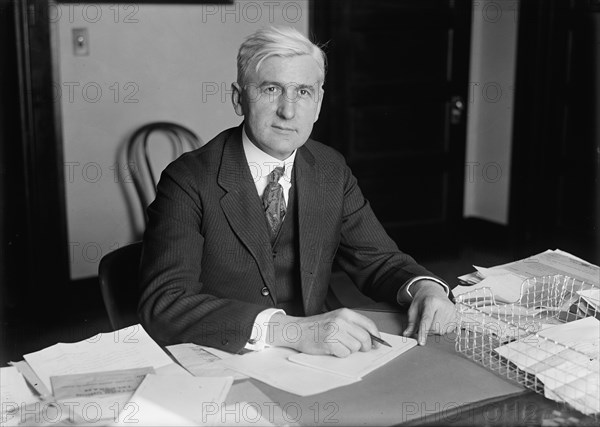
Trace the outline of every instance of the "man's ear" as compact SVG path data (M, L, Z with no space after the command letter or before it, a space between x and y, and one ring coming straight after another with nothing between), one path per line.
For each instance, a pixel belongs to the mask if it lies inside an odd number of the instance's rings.
M242 89L238 83L234 82L231 86L232 92L232 102L234 110L238 116L244 116L242 104L242 97L243 99Z
M324 89L321 87L318 93L318 101L317 99L318 104L316 109L315 116L313 122L314 124L318 120L324 96Z

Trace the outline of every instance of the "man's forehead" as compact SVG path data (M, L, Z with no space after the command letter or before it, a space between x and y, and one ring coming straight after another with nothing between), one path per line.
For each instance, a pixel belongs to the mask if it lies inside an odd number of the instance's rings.
M311 86L318 85L322 80L322 72L314 58L308 55L300 55L291 57L273 56L268 58L263 61L258 70L249 76L251 81L258 84L262 84L266 82L285 84L295 83L293 84Z

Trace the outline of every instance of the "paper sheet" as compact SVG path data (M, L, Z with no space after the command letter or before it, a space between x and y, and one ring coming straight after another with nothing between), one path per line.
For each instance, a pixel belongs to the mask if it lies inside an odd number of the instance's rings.
M9 362L9 364L16 368L23 376L28 384L32 387L39 396L43 398L47 397L51 397L51 393L50 388L45 385L40 379L39 377L32 369L26 361L22 360L17 362Z
M360 381L358 379L317 370L288 361L288 357L298 352L290 348L271 347L258 352L248 353L242 356L224 360L223 363L230 368L280 389L302 396L308 396L320 393L339 387L351 384Z
M345 358L339 358L329 355L313 355L301 353L290 355L288 360L301 365L339 375L360 379L364 376L387 363L391 360L417 345L417 340L410 338L385 333L381 333L381 337L393 347L381 346L368 352L357 352L352 354Z
M154 369L150 367L145 368L141 368L111 371L105 371L82 374L55 376L50 377L54 397L58 400L67 398L105 395L123 393L134 393L147 374L155 374Z
M498 275L490 275L474 285L470 286L462 286L460 285L452 289L452 291L455 297L472 292L478 289L489 288L494 296L496 302L512 303L518 301L521 295L521 289L523 282L522 278L513 274L500 274Z
M215 425L211 422L216 414L211 414L212 410L223 406L226 397L233 382L232 377L161 376L149 374L136 391L127 405L130 409L124 408L115 425L189 426L198 425Z
M67 344L59 343L36 352L24 355L25 359L46 386L51 388L50 376L74 374L146 367L150 366L155 369L173 363L170 357L154 342L140 324L109 333L100 334L79 342Z
M600 285L600 267L559 249L554 250L548 250L539 254L520 260L489 268L487 270L494 270L499 269L503 271L507 271L524 279L534 277L554 275L558 274L568 276L588 283ZM478 283L482 278L481 272L477 271L463 275L458 278L462 283Z
M540 336L553 340L578 351L580 351L592 358L599 359L600 327L600 321L593 317L588 317L559 325L558 325L540 332Z
M600 321L593 317L585 318L545 329L537 334L543 338L533 336L496 348L495 351L526 371L537 376L544 384L546 397L563 400L570 404L580 411L586 414L600 412Z
M600 312L600 289L589 289L585 290L576 291L587 303L592 305L596 312Z
M28 405L38 401L38 397L29 389L22 374L13 366L0 368L0 400L1 406L0 421L0 425L10 424L11 425L18 423L19 416L19 412Z
M193 375L201 377L227 376L231 376L236 380L240 380L248 378L247 376L237 372L222 364L222 357L228 358L234 356L228 353L216 351L191 343L187 343L167 346L167 349L179 363ZM225 355L220 354L225 353Z

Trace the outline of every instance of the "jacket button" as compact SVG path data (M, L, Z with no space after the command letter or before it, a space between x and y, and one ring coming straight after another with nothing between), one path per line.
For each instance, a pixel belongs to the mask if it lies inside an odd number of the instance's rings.
M229 342L228 339L223 339L221 342L222 345L228 345Z
M270 294L269 290L266 286L261 289L261 294L264 296L268 296Z

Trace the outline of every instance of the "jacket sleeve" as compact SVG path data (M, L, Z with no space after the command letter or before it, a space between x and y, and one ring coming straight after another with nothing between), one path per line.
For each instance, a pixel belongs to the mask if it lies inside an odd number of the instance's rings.
M144 236L142 256L139 275L140 297L138 312L142 325L157 342L163 345L188 342L217 348L234 353L242 349L251 335L254 319L265 307L232 299L220 298L203 292L204 285L200 281L204 239L201 230L203 212L202 201L194 175L184 162L176 161L165 169L158 184L156 200L148 207L149 220Z
M407 254L400 251L397 245L388 235L376 217L369 203L364 197L357 183L348 166L344 164L344 193L340 243L336 256L336 262L352 279L359 289L368 296L377 301L384 301L397 304L398 293L402 286L411 279L418 276L427 276L436 277Z

